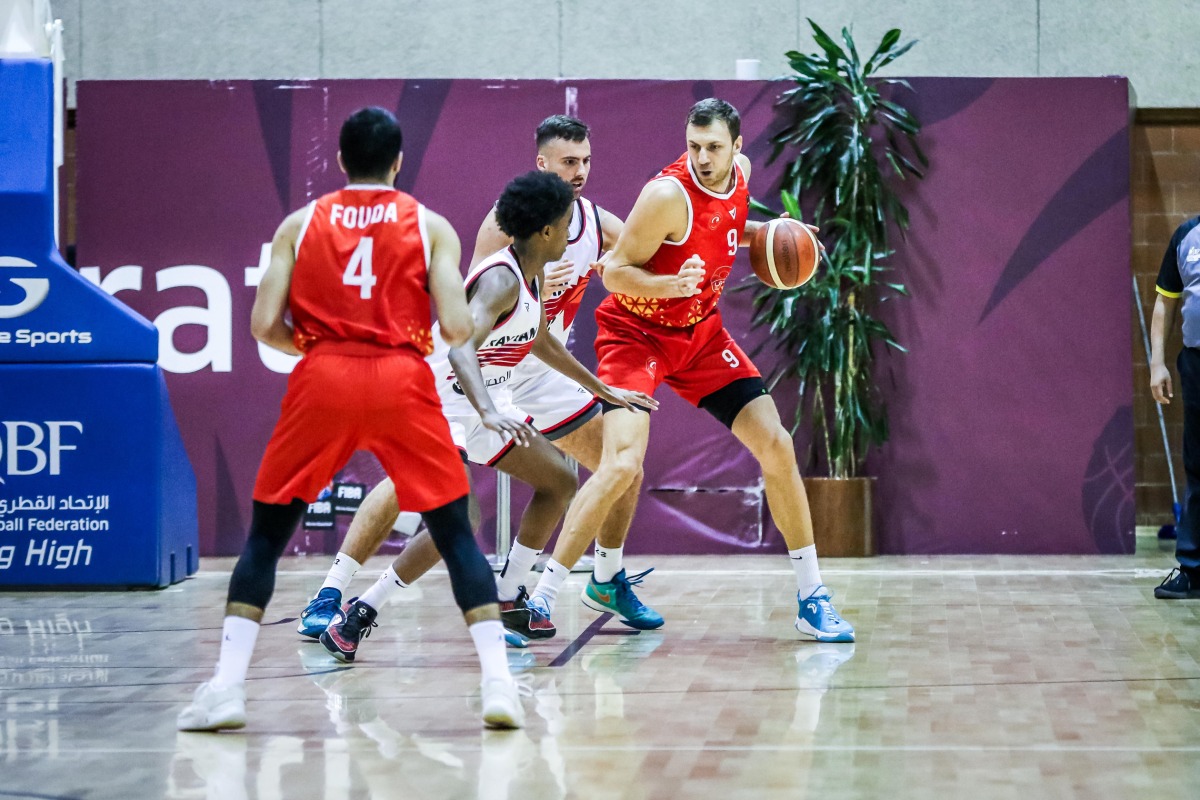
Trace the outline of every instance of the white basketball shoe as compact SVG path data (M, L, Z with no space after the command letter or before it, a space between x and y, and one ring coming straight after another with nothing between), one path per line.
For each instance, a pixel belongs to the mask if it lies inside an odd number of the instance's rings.
M518 729L524 726L525 714L517 683L512 680L492 679L481 683L482 715L485 727L501 729Z
M244 684L218 688L213 686L211 682L205 682L198 687L189 706L182 710L177 717L177 729L181 731L216 731L224 729L239 729L244 727L246 723Z

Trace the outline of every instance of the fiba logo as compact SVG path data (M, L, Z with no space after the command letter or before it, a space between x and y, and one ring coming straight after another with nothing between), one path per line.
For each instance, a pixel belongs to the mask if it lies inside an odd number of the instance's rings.
M83 434L83 424L79 421L0 421L0 463L3 467L3 473L8 476L23 476L37 474L48 470L50 475L61 475L62 452L78 450L75 444L64 443L64 434L68 429Z
M722 222L722 216L718 213L714 213L708 223L709 230L716 230Z
M654 356L646 360L644 369L652 376L656 376L657 366L657 360Z
M25 296L19 303L0 303L0 319L9 319L19 317L36 309L43 303L49 293L49 280L44 278L9 278L8 282L16 285L24 290ZM0 268L36 268L36 264L21 258L6 256L0 256Z
M719 293L723 291L724 284L731 271L731 267L721 267L714 272L710 282L712 290Z

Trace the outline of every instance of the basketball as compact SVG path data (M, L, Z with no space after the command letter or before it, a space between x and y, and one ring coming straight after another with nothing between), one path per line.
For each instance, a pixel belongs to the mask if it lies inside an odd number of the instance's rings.
M757 277L766 285L779 289L789 289L801 286L814 276L820 257L820 247L815 236L807 226L791 218L778 218L770 221L755 232L750 245L750 258L752 267Z

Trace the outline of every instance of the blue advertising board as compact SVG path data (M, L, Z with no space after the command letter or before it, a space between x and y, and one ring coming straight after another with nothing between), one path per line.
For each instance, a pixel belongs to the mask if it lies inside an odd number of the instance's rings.
M181 580L198 569L195 479L180 436L157 359L158 337L153 325L66 266L54 245L53 83L51 62L37 59L0 59L0 92L7 113L0 115L0 586L165 586Z

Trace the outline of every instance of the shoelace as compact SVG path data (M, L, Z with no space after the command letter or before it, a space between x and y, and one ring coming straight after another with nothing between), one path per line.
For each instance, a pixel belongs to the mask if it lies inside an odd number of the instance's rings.
M346 627L353 625L353 629L360 632L359 640L364 639L369 637L372 628L378 627L378 623L374 621L370 622L369 626L364 626L365 615L357 612L354 616L347 620Z
M632 586L639 585L643 582L645 576L654 571L654 567L631 576L627 576L622 580L614 579L617 585L617 591L621 596L631 602L635 610L641 610L645 607L632 591Z
M325 598L319 598L315 599L311 606L310 614L320 612L326 612L330 610L339 610L340 604L336 599L329 597Z
M1163 580L1159 586L1164 586L1173 580L1181 571L1179 568L1173 568L1169 574Z
M823 597L814 600L810 599L808 602L816 602L829 620L834 623L840 623L843 621L832 605L830 599Z
M535 604L531 604L527 602L525 607L529 612L532 620L544 620L548 621L550 618L549 614L542 610L540 606Z

